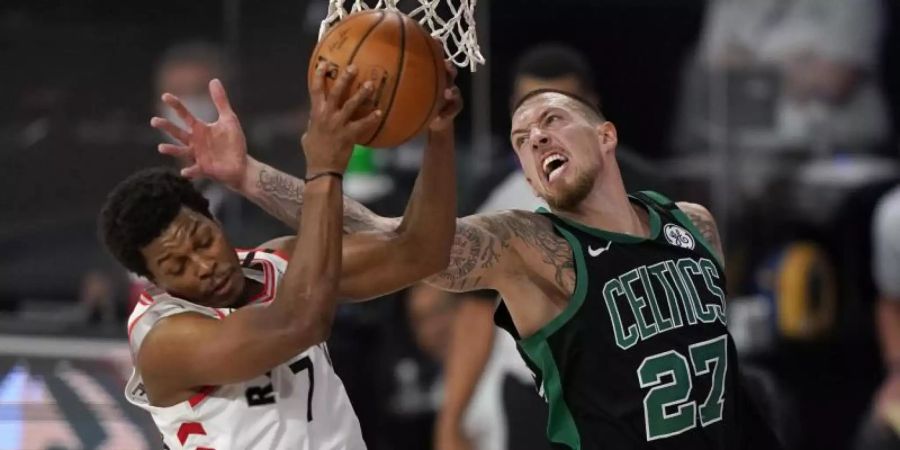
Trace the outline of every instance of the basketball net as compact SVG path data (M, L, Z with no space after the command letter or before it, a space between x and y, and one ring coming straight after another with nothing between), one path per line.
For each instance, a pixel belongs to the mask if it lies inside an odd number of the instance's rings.
M419 5L407 12L400 11L397 5L401 0L329 0L328 14L321 23L319 34L319 40L325 35L329 27L347 15L362 10L393 10L402 12L418 22L442 42L448 59L460 67L469 67L473 73L479 64L484 64L485 60L480 51L477 40L474 11L478 0L416 0ZM448 11L443 18L437 10L443 3Z

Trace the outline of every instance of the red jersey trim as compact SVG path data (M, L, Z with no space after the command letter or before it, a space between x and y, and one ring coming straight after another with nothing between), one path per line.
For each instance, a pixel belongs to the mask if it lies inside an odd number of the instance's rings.
M141 304L146 305L151 305L153 302L153 298L145 291L140 294L138 302Z
M269 301L273 299L275 288L275 271L274 264L270 261L263 259L254 259L252 263L262 263L264 275L264 283L265 285L262 291L255 296L249 299L248 303L259 303Z
M180 426L177 432L177 436L181 444L184 445L190 435L195 434L202 435L206 435L205 430L201 423L197 422L183 422Z
M281 249L273 249L273 254L284 260L286 262L288 262L290 257L288 254Z
M218 387L216 386L204 386L196 394L189 398L188 402L192 408L196 407L200 403L212 394Z

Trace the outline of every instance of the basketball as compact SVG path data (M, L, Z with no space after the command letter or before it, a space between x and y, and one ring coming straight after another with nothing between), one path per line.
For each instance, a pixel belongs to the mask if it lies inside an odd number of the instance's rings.
M354 118L360 118L377 108L383 112L381 120L368 137L358 144L379 148L394 147L412 138L424 128L437 111L446 83L443 50L419 24L400 12L379 10L358 12L347 16L330 29L317 45L310 60L308 78L310 85L314 77L315 69L319 62L327 63L325 88L326 93L336 80L339 73L351 64L358 68L357 75L346 96L350 95L371 79L374 88L372 97L360 107Z

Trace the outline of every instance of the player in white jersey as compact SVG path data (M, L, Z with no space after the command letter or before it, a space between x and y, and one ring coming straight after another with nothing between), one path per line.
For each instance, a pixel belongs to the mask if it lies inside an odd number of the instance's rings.
M308 442L310 448L364 448L358 422L341 381L333 371L324 342L304 351L287 361L254 378L222 386L205 386L185 402L169 407L158 407L151 404L144 388L140 371L134 371L126 387L126 399L149 412L171 448L194 445L198 448L258 448L262 449L287 448L282 444ZM129 340L133 354L137 355L145 336L159 320L172 315L191 312L217 319L225 318L236 309L204 307L152 287L143 295L129 318ZM267 249L237 251L244 277L264 286L257 295L247 301L247 305L266 305L273 300L287 268L287 255ZM179 444L169 443L173 436ZM226 442L229 446L223 447L219 442Z
M343 102L356 71L350 68L341 73L329 93L324 92L325 67L319 67L309 93L312 100L310 126L302 139L307 161L307 182L304 188L305 215L298 222L298 236L273 240L255 250L235 251L208 210L208 202L195 190L188 179L158 168L142 171L119 184L109 196L101 214L101 234L109 250L128 269L151 280L155 287L143 295L128 323L135 370L126 390L127 399L151 413L168 448L197 450L260 449L365 449L357 420L342 385L332 369L324 344L335 312L335 298L366 299L400 289L447 266L454 229L455 197L453 119L461 107L458 88L448 89L441 109L429 127L429 138L419 178L403 220L389 231L342 234L340 180L354 141L378 120L377 111L357 121L350 117L373 90L369 82ZM243 141L243 133L222 133L222 123L237 123L221 84L215 79L209 89L221 117L212 124L196 120L173 95L164 97L191 129L182 131L167 121L161 126L185 143L174 150L191 159L193 143L222 139ZM206 159L196 154L196 165L182 174L214 173L215 167L235 163L226 158ZM259 180L234 180L239 183L267 182L279 187L279 181L259 172ZM299 193L281 192L288 197Z

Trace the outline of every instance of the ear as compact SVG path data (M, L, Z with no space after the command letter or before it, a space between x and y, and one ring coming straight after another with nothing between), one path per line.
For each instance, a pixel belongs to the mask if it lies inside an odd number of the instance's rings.
M614 150L617 146L618 141L617 134L617 130L614 124L609 121L604 121L596 126L596 130L601 146L605 153Z

